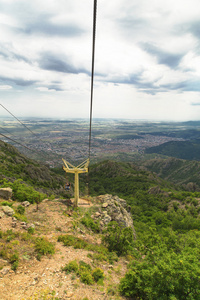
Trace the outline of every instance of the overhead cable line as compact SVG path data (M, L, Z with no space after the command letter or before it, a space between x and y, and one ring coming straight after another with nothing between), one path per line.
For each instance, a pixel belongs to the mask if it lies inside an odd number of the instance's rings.
M12 113L3 105L0 103L1 106L11 115L23 126L35 136L38 138L38 136L29 128L22 122Z
M7 136L1 133L0 134L0 135L4 137L9 140L13 141L14 143L18 144L27 149L31 151L36 151L22 144Z
M14 135L9 131L3 127L1 126L0 125L0 129L2 129L6 132L10 134L11 136L15 137L15 135Z
M43 155L44 159L45 158L47 157L45 155L42 151L31 148L13 139L1 133L0 134L0 135L9 140L27 149L28 150L37 154L39 154Z
M92 62L91 79L91 91L90 108L90 119L89 136L89 158L90 160L91 148L91 141L92 123L92 117L93 99L93 95L94 77L94 71L95 53L95 45L96 29L96 25L97 7L97 0L94 0L93 18L93 30L92 47Z
M44 142L41 138L39 138L37 134L36 134L29 128L21 121L11 112L3 105L0 103L1 106L11 115L23 126L36 137L37 137L38 141L39 140L44 144L48 145L48 144ZM10 131L5 130L8 132ZM11 132L10 134L12 135ZM51 151L53 152L52 149Z

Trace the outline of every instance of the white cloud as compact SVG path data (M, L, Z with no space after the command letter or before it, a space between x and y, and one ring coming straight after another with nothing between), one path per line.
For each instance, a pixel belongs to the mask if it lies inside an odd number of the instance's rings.
M200 4L199 0L168 0L137 1L123 0L98 1L97 18L94 105L94 117L113 117L143 119L199 119L200 65L199 45L200 41L200 23L199 14ZM0 16L0 86L1 98L5 105L10 104L18 111L19 115L24 115L65 117L88 117L89 111L91 59L92 53L92 33L93 1L63 0L37 0L33 1L25 0L0 0L1 11Z
M12 88L12 86L6 85L0 85L0 90L11 90Z

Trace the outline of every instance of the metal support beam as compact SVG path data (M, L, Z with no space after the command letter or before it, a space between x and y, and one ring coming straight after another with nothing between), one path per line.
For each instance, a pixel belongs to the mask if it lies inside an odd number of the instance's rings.
M62 159L64 163L63 169L64 169L66 173L73 173L75 174L74 179L74 199L75 197L74 203L74 207L78 207L79 195L79 174L82 173L86 173L88 172L89 160L89 159L80 164L76 167L68 162L66 160Z

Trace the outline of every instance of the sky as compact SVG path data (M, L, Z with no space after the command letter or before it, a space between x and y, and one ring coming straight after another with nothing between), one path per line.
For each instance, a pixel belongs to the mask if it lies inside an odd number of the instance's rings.
M141 120L176 121L200 120L200 0L194 0L108 0L97 0L97 10L94 91L93 100L93 118L113 118ZM93 0L0 0L0 103L18 117L60 118L64 119L77 118L89 118L92 50ZM8 116L7 111L0 106L0 116Z

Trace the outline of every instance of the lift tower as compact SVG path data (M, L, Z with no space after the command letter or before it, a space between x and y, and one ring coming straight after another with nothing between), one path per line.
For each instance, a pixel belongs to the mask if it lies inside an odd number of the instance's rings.
M64 169L66 173L73 173L75 174L74 189L74 196L75 200L74 203L74 207L78 207L79 193L79 174L82 173L86 173L88 172L89 160L90 159L85 160L84 162L80 164L76 167L70 163L63 159L62 159L64 163L63 169Z

